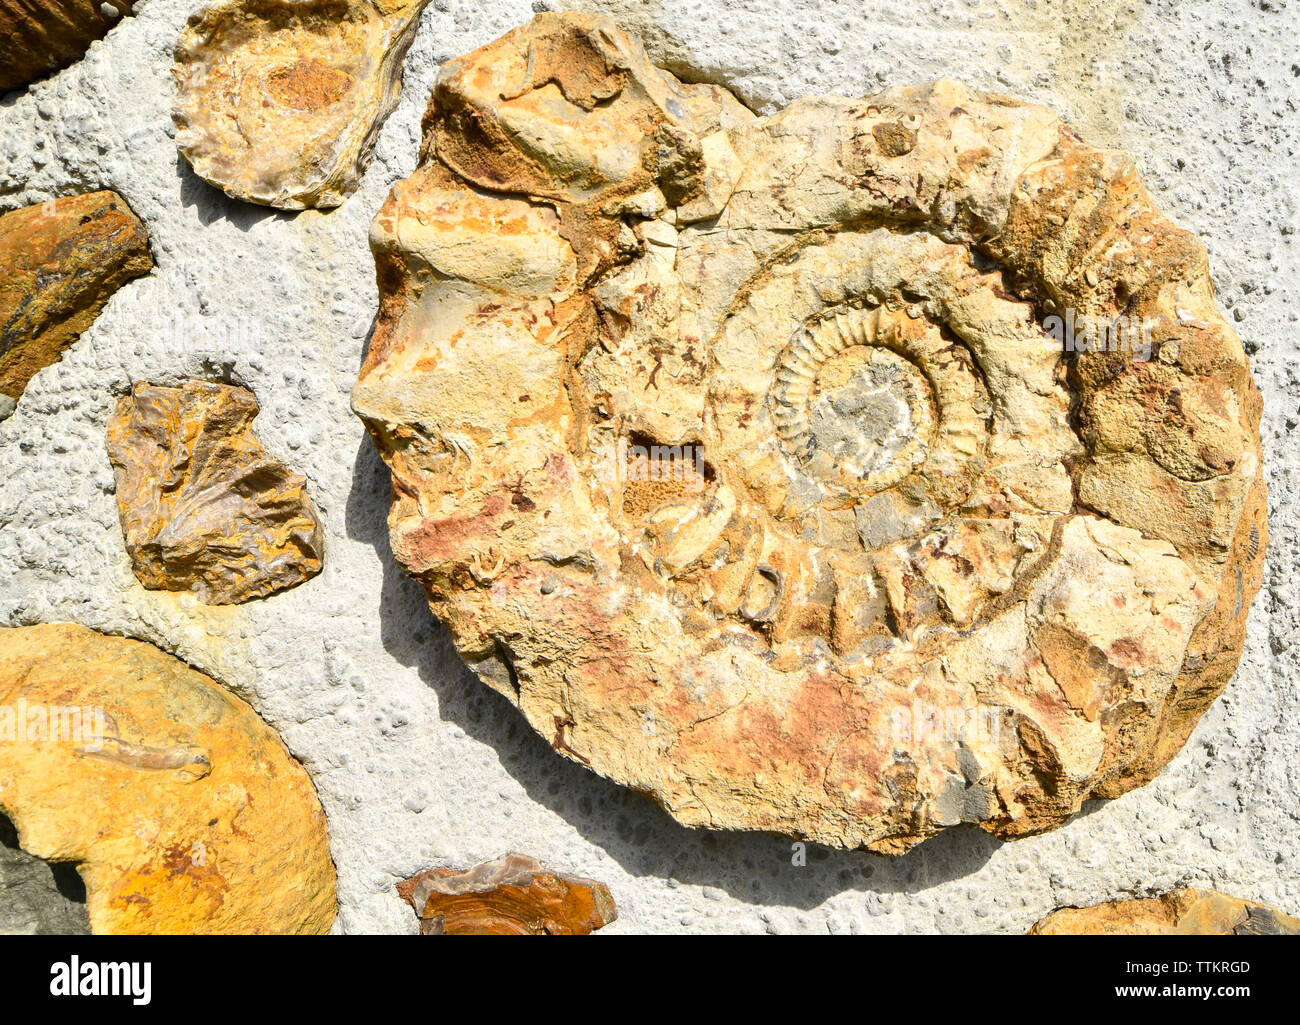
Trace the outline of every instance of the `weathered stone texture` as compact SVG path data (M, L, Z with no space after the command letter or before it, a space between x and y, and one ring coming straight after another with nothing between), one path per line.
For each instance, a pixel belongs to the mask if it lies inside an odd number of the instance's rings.
M149 272L153 266L144 225L133 215L123 198L110 190L65 197L0 215L0 394L16 401L36 372L58 360L63 350L94 322L112 295L127 282Z
M84 887L72 866L51 864L24 851L18 846L17 833L9 819L0 813L0 935L84 935L90 932L84 899Z
M896 855L946 827L970 823L1007 839L1057 827L1089 798L1115 796L1149 781L1175 753L1235 670L1248 607L1261 582L1266 533L1257 394L1240 341L1216 311L1204 247L1156 212L1128 156L1087 147L1048 110L941 81L861 99L817 96L760 119L715 85L686 85L650 64L639 44L600 16L548 15L442 68L427 115L421 166L395 188L372 226L381 311L352 400L394 476L390 531L395 556L422 584L466 660L564 754L654 799L689 826L764 830ZM1044 332L1049 314L1145 326L1106 351L1063 352Z
M196 592L205 604L231 604L264 597L300 584L321 571L323 532L302 476L268 455L251 430L259 405L246 388L190 381L179 388L138 384L120 402L108 422L108 452L115 471L117 506L136 577L148 588Z
M548 871L537 860L514 852L497 859L462 872L442 868L423 872L397 885L400 895L414 907L421 920L422 935L584 935L617 919L616 907L606 885L592 880Z
M237 199L287 209L338 206L355 190L368 162L378 131L395 104L401 87L402 63L427 0L308 0L290 4L272 0L228 0L195 15L177 42L175 56L177 146L199 176Z
M101 38L125 16L132 14L133 0L0 0L0 93L24 86L48 73L64 68L79 59L93 41Z
M205 676L147 643L103 635L73 624L0 629L0 732L16 733L0 746L0 810L14 821L22 849L43 859L76 862L85 884L90 925L96 933L324 933L335 918L335 873L328 847L324 814L307 774L268 725L250 707Z
M1225 895L1214 890L1182 889L1154 898L1116 901L1083 908L1065 908L1054 911L1032 927L1031 935L1300 935L1300 919L1260 904Z

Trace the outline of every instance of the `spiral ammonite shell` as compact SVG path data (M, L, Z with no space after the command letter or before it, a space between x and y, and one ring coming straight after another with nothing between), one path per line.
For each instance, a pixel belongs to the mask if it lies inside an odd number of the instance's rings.
M1240 342L1216 311L1204 248L1156 212L1128 157L1087 147L1047 110L942 81L859 100L820 96L758 118L716 85L686 85L650 64L640 46L603 17L546 14L479 51L444 65L430 105L420 168L395 188L372 227L381 309L353 401L393 474L392 551L423 585L466 660L565 755L652 797L687 825L776 831L829 844L897 854L949 825L973 824L1007 839L1058 826L1088 798L1116 796L1149 780L1175 753L1235 670L1247 607L1260 585L1265 529L1256 392Z

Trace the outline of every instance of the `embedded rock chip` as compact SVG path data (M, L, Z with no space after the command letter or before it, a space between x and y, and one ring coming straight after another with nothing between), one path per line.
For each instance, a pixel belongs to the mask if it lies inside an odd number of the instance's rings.
M1083 908L1062 908L1051 913L1030 929L1030 935L1300 935L1300 920L1270 907L1228 896L1213 890L1182 889L1154 898L1116 901Z
M95 933L325 933L336 914L335 879L323 812L307 774L274 732L247 704L177 659L144 642L107 636L73 624L0 629L0 748L0 811L13 820L22 849L42 859L75 862L85 885L90 927Z
M135 574L145 588L195 592L205 604L232 604L266 596L303 583L321 570L323 532L302 477L266 453L250 426L259 409L253 394L245 388L191 381L178 388L137 383L108 420L108 452L115 471L118 510Z
M133 13L134 0L0 0L0 93L24 86L46 74L66 67L80 58L92 42L103 37L123 17Z
M90 932L85 906L84 887L71 864L50 864L23 851L18 844L16 831L8 818L0 814L0 936L17 935L84 935Z
M427 935L585 935L617 919L616 906L606 886L593 880L550 872L533 858L512 852L498 859L461 872L441 868L423 872L397 885L400 895L414 907L421 920L421 933Z
M236 199L286 209L338 207L355 189L369 161L378 131L398 100L403 62L427 0L228 0L194 16L177 41L173 74L178 88L174 115L178 147L198 175Z
M835 846L898 854L945 828L968 823L1008 839L1057 827L1090 798L1117 796L1150 780L1175 753L1236 668L1248 605L1260 586L1266 529L1257 394L1241 343L1216 310L1204 247L1157 212L1128 156L1087 146L1048 110L941 81L859 99L816 96L760 119L716 85L688 85L650 64L641 46L603 17L544 14L481 50L443 65L430 104L420 167L394 189L371 227L381 309L352 401L394 477L389 527L395 557L421 582L467 662L563 754L656 800L688 826L774 831Z
M0 215L0 396L17 401L32 376L55 361L92 324L114 293L126 283L149 272L153 266L145 229L120 196L109 190L56 199ZM13 411L13 402L0 401L0 420Z

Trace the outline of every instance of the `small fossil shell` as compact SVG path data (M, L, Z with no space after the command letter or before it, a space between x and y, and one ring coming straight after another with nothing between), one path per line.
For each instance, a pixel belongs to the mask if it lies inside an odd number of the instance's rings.
M320 572L322 565L322 529L303 477L266 453L251 427L259 408L253 393L243 388L192 380L176 388L137 383L108 419L107 450L115 471L117 503L127 549L138 580L150 589L195 592L206 605L236 604L294 587Z
M396 103L401 87L402 62L428 0L229 0L194 16L176 43L173 73L178 88L174 113L178 147L198 175L237 199L285 209L337 207L355 190L368 163L378 130Z
M422 872L398 884L398 893L412 905L421 919L421 933L427 935L585 935L617 919L617 909L607 886L595 880L553 872L531 857L513 852L465 871L437 869Z

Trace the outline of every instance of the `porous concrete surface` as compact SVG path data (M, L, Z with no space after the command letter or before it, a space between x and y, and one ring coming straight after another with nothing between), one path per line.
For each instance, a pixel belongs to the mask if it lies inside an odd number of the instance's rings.
M73 67L0 103L0 210L92 188L116 188L149 227L157 269L118 293L90 331L32 382L0 433L0 623L71 621L151 641L215 676L258 708L310 771L326 809L339 877L339 932L417 932L416 919L394 890L395 882L429 866L466 867L513 849L608 884L621 910L610 932L1022 932L1052 909L1201 885L1294 912L1300 909L1300 792L1294 776L1300 763L1300 558L1296 557L1300 459L1288 436L1300 420L1295 274L1298 8L1294 0L1155 2L737 0L588 1L643 34L655 55L687 77L727 82L760 113L820 91L858 95L942 75L1054 107L1091 143L1130 150L1165 212L1206 240L1221 304L1246 342L1264 396L1272 539L1268 577L1253 610L1242 668L1181 753L1154 783L1112 802L1096 802L1058 832L1005 844L972 830L953 830L896 859L810 848L803 866L783 837L687 831L649 803L555 754L510 707L469 674L388 551L388 477L347 403L377 304L367 225L392 184L415 168L419 121L439 62L485 43L533 15L528 0L434 0L407 59L405 88L359 191L334 212L286 214L233 202L195 178L174 150L169 49L195 3L148 1ZM115 399L136 379L168 384L195 377L248 385L263 406L255 428L270 453L304 474L327 529L324 572L296 589L239 607L202 607L193 596L146 591L135 580L122 542L104 430Z

